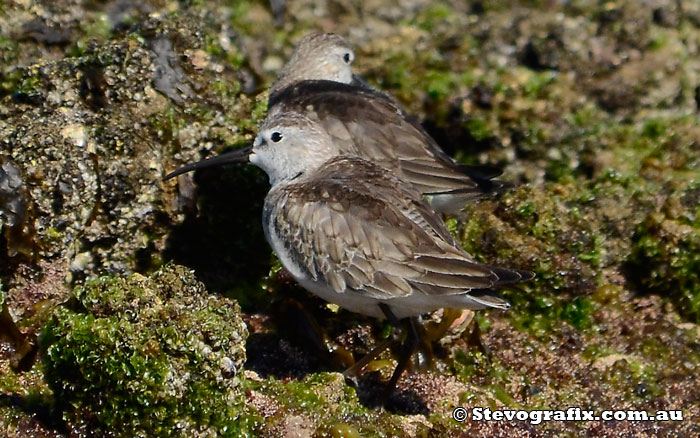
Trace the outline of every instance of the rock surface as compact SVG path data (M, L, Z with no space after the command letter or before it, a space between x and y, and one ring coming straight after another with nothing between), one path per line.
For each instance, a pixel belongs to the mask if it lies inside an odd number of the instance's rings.
M191 286L207 300L238 299L250 333L244 377L238 359L232 360L245 399L234 427L209 428L205 436L429 437L496 436L694 436L699 434L700 304L700 8L695 0L612 0L601 2L542 0L398 1L150 1L14 0L0 4L0 283L10 315L28 337L57 328L53 315L69 315L71 290L105 275L111 285L130 275L150 275L170 260L191 270L207 287ZM160 178L180 165L250 143L266 111L267 89L297 40L310 30L339 32L356 45L356 72L406 105L448 152L464 163L487 163L505 167L504 178L519 186L499 198L468 206L463 217L448 222L467 250L484 262L533 270L538 277L519 291L508 291L511 311L477 313L484 349L474 348L473 337L456 331L435 347L434 371L406 375L386 412L372 407L393 364L390 352L374 362L355 390L336 373L375 345L388 330L380 324L330 307L288 283L278 271L260 230L260 210L268 181L257 169L235 167L212 169L164 183ZM106 430L86 403L73 408L55 403L63 381L46 351L30 371L17 375L9 368L14 346L0 343L0 429L11 437L89 436ZM452 410L458 406L521 409L674 409L683 411L683 421L505 422L453 421ZM99 295L98 310L109 305L108 297ZM56 341L72 339L65 330Z

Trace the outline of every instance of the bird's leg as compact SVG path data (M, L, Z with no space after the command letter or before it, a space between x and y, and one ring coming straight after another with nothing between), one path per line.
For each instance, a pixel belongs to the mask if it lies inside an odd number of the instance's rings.
M419 317L417 317L416 329L418 333L419 344L416 349L417 353L415 359L415 366L419 369L424 370L428 370L432 369L434 356L433 341L434 341L430 336L430 332L426 327L425 322Z
M390 346L391 342L393 341L391 337L389 337L376 346L368 353L343 372L343 377L357 386L357 378L364 367Z
M401 322L393 313L388 305L384 303L379 303L378 306L385 316L389 322L393 327L398 327L401 323Z
M343 372L345 379L350 380L357 387L357 378L363 368L389 347L393 340L391 336L390 336L375 347L368 353ZM381 303L378 305L389 322L395 329L400 323L400 322L391 311L387 304Z
M334 369L354 366L354 360L351 353L343 347L334 342L329 336L327 332L320 326L317 320L302 303L293 298L288 298L282 301L281 312L281 319L285 325L285 329L295 338L303 340L305 348L311 348L318 353L325 364Z
M491 354L490 350L487 345L483 342L481 329L475 317L469 324L473 326L468 335L467 342L469 344L476 347L483 354L486 359L490 362Z
M385 404L396 388L396 385L402 374L407 367L413 354L420 343L420 331L418 319L417 317L410 317L403 320L404 325L407 335L404 341L397 366L381 398L383 404Z

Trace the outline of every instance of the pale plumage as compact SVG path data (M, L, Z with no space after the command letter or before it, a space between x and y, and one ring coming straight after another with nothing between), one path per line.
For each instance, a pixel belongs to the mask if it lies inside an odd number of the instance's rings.
M391 97L370 87L352 73L351 64L355 57L350 44L337 34L308 34L301 40L270 91L268 118L277 114L294 112L309 117L328 134L338 155L354 155L371 161L399 173L402 179L410 183L430 201L433 208L446 214L457 214L468 202L507 188L511 185L495 179L502 171L494 166L470 166L457 163L449 157L421 126ZM238 160L249 151L239 150L184 167L168 175L172 177L190 170Z
M441 198L440 203L431 202L436 209L446 213L454 213L463 208L468 201L481 198L490 193L510 186L506 183L493 179L502 172L493 166L470 166L458 164L447 155L416 121L410 117L392 100L383 97L380 93L360 87L329 81L314 81L301 81L286 88L276 95L269 110L270 115L292 111L304 114L319 124L329 135L341 154L355 155L378 163L384 167L397 170L404 180L412 184L424 195Z
M423 314L444 307L479 309L490 307L507 308L508 304L493 294L492 288L530 278L529 273L478 264L455 243L439 217L432 212L413 188L392 176L390 172L368 161L355 157L341 156L332 159L321 168L273 188L265 200L264 224L269 240L285 266L304 287L349 310L374 317L384 317L378 303L386 303L398 318Z

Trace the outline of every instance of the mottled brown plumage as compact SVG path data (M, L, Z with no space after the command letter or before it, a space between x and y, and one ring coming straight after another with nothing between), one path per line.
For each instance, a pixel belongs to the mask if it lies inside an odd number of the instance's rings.
M494 166L472 166L456 163L393 98L371 87L352 73L351 64L355 57L350 44L337 34L314 33L306 36L298 43L289 61L281 71L270 91L268 119L280 113L296 113L309 117L328 133L338 155L352 155L367 159L395 171L406 181L412 184L429 199L433 208L446 214L456 214L470 201L481 198L511 185L495 179L502 171ZM235 151L211 159L189 165L170 174L166 179L191 170L229 162L240 161L242 152Z
M452 307L478 309L489 307L508 308L507 303L495 295L492 288L530 278L531 273L478 264L455 242L442 221L430 208L415 189L378 165L357 157L339 156L290 182L276 185L266 197L264 225L272 241L285 242L281 257L293 265L290 270L306 286L327 288L329 293L325 298L353 311L377 317L384 317L377 304L386 303L398 318L417 315L443 307Z
M384 395L385 399L391 393L419 342L418 315L444 307L476 309L509 307L508 303L496 295L496 290L502 286L533 278L530 272L479 264L461 248L450 234L441 218L431 207L415 185L402 179L402 175L379 159L372 161L354 154L342 154L342 127L328 129L311 112L278 111L267 116L253 145L249 160L268 174L272 187L265 199L263 214L263 227L268 241L284 267L302 287L328 301L354 312L379 318L389 318L393 324L402 318L408 331L399 360ZM385 347L386 342L357 363L359 367L365 364ZM359 368L351 367L347 372L347 377L353 377ZM232 158L240 159L243 155L238 151Z
M414 119L408 116L399 105L381 93L360 87L331 81L314 80L296 83L284 89L270 101L270 116L284 112L295 112L304 114L319 124L328 132L341 154L349 154L368 159L390 169L396 169L404 180L411 183L424 195L442 196L438 202L432 201L433 207L447 213L454 213L463 208L466 202L481 198L487 194L508 187L507 183L492 179L501 173L499 169L489 166L467 166L456 163L448 156Z
M292 111L309 115L329 132L338 145L342 154L350 154L381 163L385 167L399 171L404 179L417 187L424 195L428 195L434 208L446 213L454 214L463 208L467 202L511 186L494 178L501 174L500 169L492 166L470 166L458 164L448 156L414 119L407 114L396 100L366 84L362 79L352 73L351 65L354 55L348 42L336 34L310 34L301 40L270 91L268 107L270 115Z

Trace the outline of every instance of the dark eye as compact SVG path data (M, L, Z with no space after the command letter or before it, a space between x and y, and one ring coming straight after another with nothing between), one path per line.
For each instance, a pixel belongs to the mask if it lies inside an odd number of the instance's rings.
M351 61L351 57L350 53L345 53L343 57L344 61L349 64Z
M282 137L281 133L277 132L273 132L270 137L271 140L276 143L277 142L279 142L282 138Z

